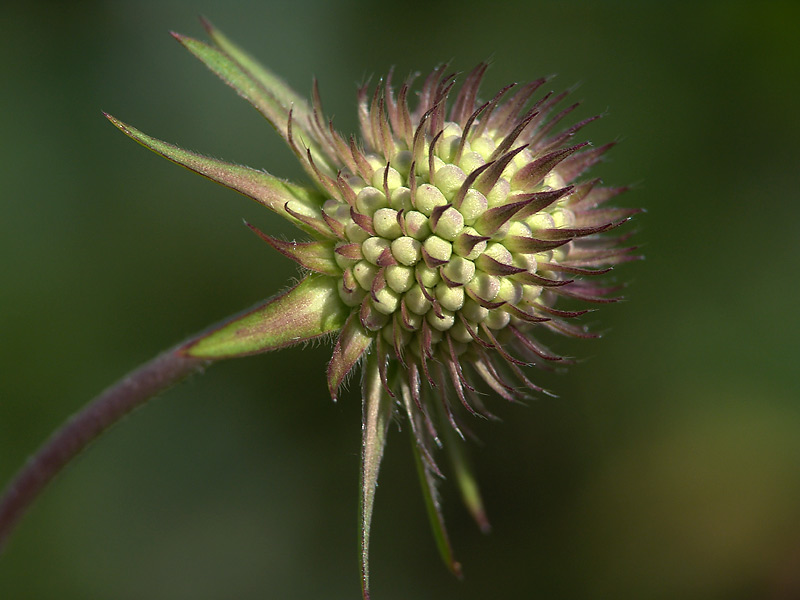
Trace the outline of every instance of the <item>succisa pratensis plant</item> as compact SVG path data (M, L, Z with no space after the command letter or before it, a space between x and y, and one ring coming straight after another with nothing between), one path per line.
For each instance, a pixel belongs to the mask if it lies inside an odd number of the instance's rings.
M362 429L360 515L360 561L363 598L369 598L369 533L378 473L390 421L395 413L405 415L434 537L443 560L453 573L460 574L444 525L437 487L444 475L435 455L440 448L447 454L462 500L482 530L490 527L478 488L462 447L467 417L497 419L485 405L486 391L512 403L546 391L529 378L528 367L570 362L541 343L539 333L552 332L578 338L598 337L576 321L589 310L559 306L565 298L598 304L616 301L619 287L602 278L614 265L639 258L623 236L609 234L639 210L606 207L604 203L626 190L583 177L612 145L573 144L574 135L597 116L559 130L560 124L578 104L558 108L568 93L538 95L546 79L505 87L486 101L479 100L479 86L488 66L482 63L465 76L459 88L444 64L425 77L412 103L413 75L394 90L391 73L370 92L366 86L357 91L361 138L341 136L325 118L316 82L310 104L205 21L212 45L175 33L174 37L265 117L295 154L311 180L310 187L287 182L268 173L193 153L149 136L111 116L109 120L129 137L168 159L255 200L297 226L309 240L281 241L247 224L268 245L300 265L303 279L291 289L166 351L107 390L58 430L21 470L4 493L0 507L0 548L21 516L51 478L102 431L155 394L215 361L270 351L317 338L336 337L332 357L327 367L327 385L334 401L347 377L361 367Z

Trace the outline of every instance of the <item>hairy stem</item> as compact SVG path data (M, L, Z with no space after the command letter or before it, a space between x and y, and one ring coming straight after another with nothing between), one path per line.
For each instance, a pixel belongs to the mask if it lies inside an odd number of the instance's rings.
M20 519L50 481L81 451L108 428L134 409L143 404L152 397L205 366L211 361L186 356L181 351L181 345L158 356L132 372L107 389L74 415L45 442L28 460L0 496L0 554Z

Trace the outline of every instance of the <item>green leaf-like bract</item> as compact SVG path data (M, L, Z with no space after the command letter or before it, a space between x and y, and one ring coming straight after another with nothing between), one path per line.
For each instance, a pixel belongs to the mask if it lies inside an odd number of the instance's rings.
M202 19L203 24L214 43L225 53L239 65L243 71L248 73L284 107L291 107L293 111L293 116L304 121L313 114L305 98L299 95L292 89L278 76L255 59L232 41L206 19Z
M372 353L367 359L362 386L362 435L360 525L360 544L361 548L360 561L362 576L362 594L365 599L369 599L369 568L368 564L369 548L369 536L379 469L384 450L388 426L391 419L392 407L392 399L384 392L379 372L376 353Z
M458 577L462 577L461 564L455 560L450 542L446 530L436 483L436 476L425 463L416 439L412 436L411 440L415 463L420 480L424 500L434 538L441 557L448 569Z
M288 123L291 106L285 106L281 100L296 95L282 82L262 68L257 77L242 64L229 54L193 38L177 34L172 34L176 39L220 78L256 108L273 126L280 135L289 143ZM293 126L303 133L303 143L314 155L316 160L330 173L334 172L324 155L315 142L316 138L307 127L304 119L293 118ZM277 86L277 90L269 89L264 85ZM303 103L303 112L308 112L307 104ZM248 64L252 69L252 60ZM241 59L243 54L236 54Z
M339 388L349 373L373 343L374 336L365 330L359 321L357 313L353 313L343 327L336 344L327 371L329 390L333 399L336 400Z
M300 228L312 234L316 231L285 210L287 203L293 212L321 221L320 208L321 200L316 192L282 180L262 171L204 156L154 138L106 113L107 118L124 133L145 147L170 160L227 187L253 199L282 216Z
M219 359L250 355L282 348L331 333L341 329L350 310L340 301L334 278L320 275L309 275L293 288L286 292L273 298L262 305L239 316L187 345L183 350L186 355L206 359Z

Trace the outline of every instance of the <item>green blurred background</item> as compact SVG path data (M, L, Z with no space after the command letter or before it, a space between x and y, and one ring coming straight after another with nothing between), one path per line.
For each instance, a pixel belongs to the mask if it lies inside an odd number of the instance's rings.
M298 180L303 177L291 154L258 115L166 34L169 29L203 37L196 15L202 13L304 93L318 76L326 106L341 131L355 131L355 84L394 65L400 75L450 59L461 71L491 57L484 96L509 82L557 72L556 89L581 84L574 96L586 100L577 117L608 111L584 133L597 143L623 141L594 172L611 185L638 184L620 203L649 209L634 225L648 260L617 270L630 285L625 303L604 308L592 318L608 333L602 341L557 340L557 350L587 359L566 374L542 373L536 380L560 394L522 406L493 405L505 422L474 425L484 445L471 448L495 531L484 537L470 522L449 483L443 486L446 515L466 579L459 583L441 566L431 539L405 433L392 432L377 499L373 539L373 590L375 599L592 598L795 598L800 596L800 390L797 373L800 234L799 3L439 2L269 2L161 0L148 2L32 2L5 6L0 17L0 156L0 480L5 481L53 428L106 385L173 342L282 288L297 271L242 226L243 217L274 234L293 235L290 228L252 202L167 163L128 140L102 118L101 108L163 139ZM223 364L162 396L97 442L51 486L22 523L0 564L0 599L342 599L358 597L356 529L360 408L354 389L335 405L328 398L323 374L330 347L307 347Z

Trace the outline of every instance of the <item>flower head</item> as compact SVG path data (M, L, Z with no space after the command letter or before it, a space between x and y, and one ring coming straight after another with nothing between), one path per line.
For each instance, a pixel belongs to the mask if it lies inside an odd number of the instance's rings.
M394 89L391 74L370 92L365 85L357 93L361 138L341 136L325 117L316 83L310 105L207 23L213 46L177 34L176 38L266 117L298 157L314 186L300 187L259 171L194 154L153 138L109 116L129 136L166 157L254 199L291 221L312 239L301 242L278 240L250 226L264 241L302 266L306 276L294 288L183 348L186 355L210 360L251 354L334 333L338 335L326 376L334 400L347 376L362 363L363 423L361 531L363 591L368 597L368 536L377 477L389 421L394 410L407 415L425 496L438 546L448 566L458 574L443 523L435 484L442 474L434 455L439 445L449 452L464 501L482 528L488 527L480 496L457 439L465 429L465 415L493 419L482 398L486 390L512 401L545 391L530 379L525 366L567 362L538 341L539 332L548 331L583 338L596 336L574 320L588 310L560 307L562 297L597 303L614 302L617 288L596 280L616 264L636 258L623 238L606 235L638 211L601 206L625 189L604 187L595 179L581 178L612 144L596 148L571 140L595 116L561 130L560 123L578 104L558 108L567 94L539 93L546 80L505 87L487 101L479 100L479 87L488 65L481 64L466 75L460 86L443 65L422 80L417 100L412 102L413 76Z

